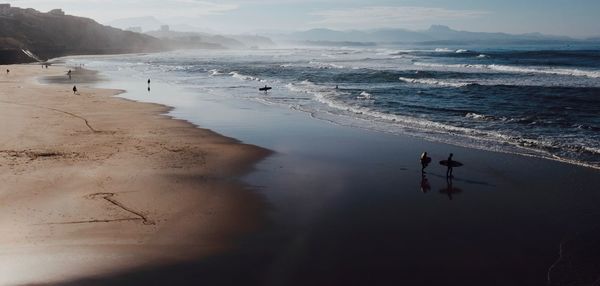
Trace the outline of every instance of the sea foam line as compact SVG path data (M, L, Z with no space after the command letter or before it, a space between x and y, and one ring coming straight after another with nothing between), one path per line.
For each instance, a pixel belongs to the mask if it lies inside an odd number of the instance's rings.
M543 69L530 67L518 66L513 66L490 64L492 65L470 64L443 64L429 63L415 62L414 65L419 66L429 67L452 68L468 68L489 70L513 73L529 73L548 74L572 76L583 77L596 78L600 78L600 71L586 70L573 69L559 68L549 68Z
M473 85L473 83L448 82L431 79L419 79L400 77L399 80L404 82L416 84L435 85L439 86L452 87L463 87L471 85Z

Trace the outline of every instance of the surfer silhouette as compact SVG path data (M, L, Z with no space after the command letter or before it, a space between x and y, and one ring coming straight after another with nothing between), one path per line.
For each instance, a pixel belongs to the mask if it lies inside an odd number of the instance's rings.
M447 171L446 176L447 178L451 178L452 177L453 169L453 153L450 153L450 154L447 160Z
M266 95L268 91L272 89L273 88L266 85L263 87L259 88L259 91L264 91L265 93Z
M73 89L73 93L76 94L77 92L77 88L74 84L72 91Z
M69 78L70 80L72 76L71 77L72 71L70 70L68 70L67 74Z
M446 166L447 168L446 177L448 178L452 178L453 176L453 168L456 167L460 167L464 165L460 162L453 160L453 155L451 152L447 160L443 160L439 162L441 164L439 165Z
M422 173L425 173L424 169L426 168L431 161L431 158L427 156L427 152L423 152L420 158L420 160L422 167Z

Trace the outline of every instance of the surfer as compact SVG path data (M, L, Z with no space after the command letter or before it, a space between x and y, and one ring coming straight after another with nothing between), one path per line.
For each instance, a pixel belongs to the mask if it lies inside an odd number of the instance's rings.
M335 87L336 90L340 88L339 87L337 84Z
M73 89L73 93L76 94L77 92L77 88L74 84L72 91Z
M149 87L151 83L151 80L149 79L147 81Z
M272 88L273 87L269 87L266 85L263 87L259 88L259 91L264 91L265 93L266 95L269 89L270 91Z
M423 152L420 158L421 163L422 167L422 173L425 173L424 169L426 168L431 161L431 158L427 156L427 152Z
M446 176L447 178L451 178L452 177L453 167L454 163L452 157L453 159L453 153L450 153L450 154L447 160L447 171Z

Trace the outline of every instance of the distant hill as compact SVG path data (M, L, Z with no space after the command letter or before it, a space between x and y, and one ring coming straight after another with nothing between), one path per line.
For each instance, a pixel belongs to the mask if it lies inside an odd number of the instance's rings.
M165 49L161 41L150 36L126 31L101 25L91 19L66 15L59 9L53 10L47 13L43 13L33 9L24 9L12 7L8 4L0 4L0 64L31 62L36 60L22 51L29 51L33 55L41 60L70 55L127 53L160 51Z
M579 41L568 37L546 35L538 33L520 34L494 33L478 32L458 31L442 25L433 25L428 30L414 31L403 29L383 29L360 31L356 30L344 31L339 31L327 29L314 29L306 31L292 33L281 37L280 40L295 42L302 41L309 42L322 41L330 43L333 42L365 42L388 43L440 43L444 42L459 43L508 43L517 44L522 43L551 42L560 42Z
M145 32L147 34L162 40L171 48L176 49L236 49L259 48L267 48L275 46L275 45L269 38L260 36L248 35L229 35L225 36L199 32L184 32L165 30Z

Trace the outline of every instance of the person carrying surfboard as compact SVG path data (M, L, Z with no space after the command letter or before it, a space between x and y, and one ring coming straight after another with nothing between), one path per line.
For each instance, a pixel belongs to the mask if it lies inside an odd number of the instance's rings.
M453 167L453 153L450 153L450 154L447 160L447 172L446 176L449 178L452 177Z
M428 165L431 161L431 158L427 156L427 152L423 152L420 158L421 163L422 167L422 173L424 173L424 170Z

